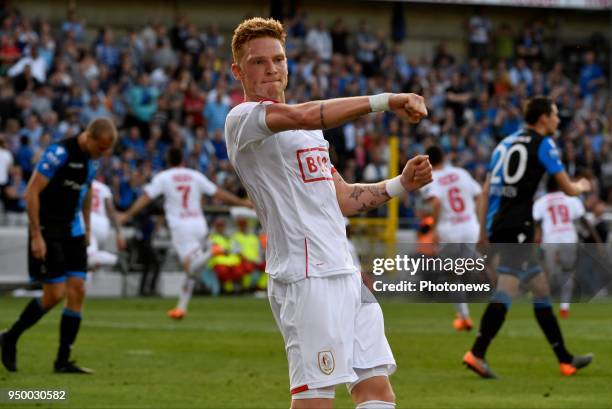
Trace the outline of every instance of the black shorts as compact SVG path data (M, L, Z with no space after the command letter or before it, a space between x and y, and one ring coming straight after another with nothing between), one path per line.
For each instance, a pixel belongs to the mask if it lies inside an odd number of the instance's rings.
M499 255L499 260L496 270L499 274L507 274L515 276L522 281L528 281L541 271L538 254L538 247L533 241L534 237L534 233L533 229L515 229L509 230L505 230L493 231L489 236L489 241L492 247L493 253Z
M85 279L87 268L87 256L85 236L58 238L49 238L44 236L47 250L45 260L36 259L32 254L31 243L31 239L28 240L28 263L30 280L47 284L64 282L67 277L77 277Z

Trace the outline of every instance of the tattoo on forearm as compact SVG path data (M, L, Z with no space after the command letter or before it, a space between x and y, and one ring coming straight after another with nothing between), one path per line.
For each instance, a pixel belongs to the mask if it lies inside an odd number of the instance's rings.
M358 202L359 206L358 212L368 211L378 207L390 199L385 187L384 182L380 184L372 185L358 185L354 186L353 190L349 196L349 198ZM364 196L365 192L369 193Z
M327 126L324 119L324 103L321 103L320 106L320 116L321 128L323 129L327 129Z

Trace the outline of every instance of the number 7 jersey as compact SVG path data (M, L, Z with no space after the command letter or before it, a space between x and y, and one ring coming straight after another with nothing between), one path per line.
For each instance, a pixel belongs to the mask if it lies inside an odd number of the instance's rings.
M551 137L540 135L530 130L522 130L503 139L494 150L488 169L490 178L487 220L487 230L490 237L495 232L512 230L524 232L529 237L533 231L533 224L532 211L535 192L545 172L552 176L564 170L556 144Z
M163 194L164 198L164 209L168 225L172 230L184 223L193 223L195 218L198 221L204 218L201 206L202 195L205 194L211 196L217 192L217 186L202 174L195 170L183 167L174 167L158 173L152 180L151 183L145 186L144 191L152 200Z

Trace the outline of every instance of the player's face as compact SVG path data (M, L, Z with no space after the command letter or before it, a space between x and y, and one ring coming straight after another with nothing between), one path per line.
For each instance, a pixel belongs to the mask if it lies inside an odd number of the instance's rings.
M97 139L90 136L87 139L87 149L90 155L93 159L97 159L109 152L110 152L114 144L114 137L111 135L100 135Z
M558 113L558 109L555 103L552 106L552 110L550 115L546 116L546 120L547 134L554 134L556 131L560 122L560 119Z
M268 99L284 102L284 91L287 85L288 79L287 61L284 48L279 40L269 37L264 37L251 40L242 47L242 54L239 62L232 65L232 71L235 77L242 83L247 101L257 101Z

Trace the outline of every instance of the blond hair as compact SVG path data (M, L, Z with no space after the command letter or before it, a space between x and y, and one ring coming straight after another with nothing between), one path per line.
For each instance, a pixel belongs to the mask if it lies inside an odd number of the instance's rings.
M99 137L103 135L111 135L115 141L117 138L117 132L116 128L114 124L111 119L100 117L92 120L87 126L86 131L94 140L98 140Z
M242 47L249 41L256 38L269 37L279 40L284 48L285 42L286 34L281 23L273 18L267 18L255 17L243 21L234 31L232 39L232 53L235 64L239 62Z

